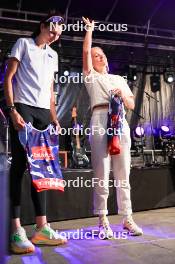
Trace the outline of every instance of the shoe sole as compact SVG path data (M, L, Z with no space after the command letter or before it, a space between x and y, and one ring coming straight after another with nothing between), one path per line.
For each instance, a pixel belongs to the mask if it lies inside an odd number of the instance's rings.
M133 233L130 231L128 231L130 230L124 227L123 230L127 231L127 233L131 236L139 236L143 235L143 232L137 233Z
M40 245L53 246L63 245L67 243L67 240L59 240L59 239L55 241L56 240L38 240L34 238L30 240L32 241L31 242L36 245Z
M16 254L22 254L33 253L35 250L36 249L32 247L28 248L20 248L15 245L12 244L11 247L11 251Z

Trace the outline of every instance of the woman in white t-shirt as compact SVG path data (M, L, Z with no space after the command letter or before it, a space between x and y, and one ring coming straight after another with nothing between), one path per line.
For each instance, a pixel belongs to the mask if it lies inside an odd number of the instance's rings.
M31 195L34 206L36 218L36 223L31 241L27 237L25 230L21 225L20 218L22 181L26 165L26 154L22 146L19 141L18 135L18 131L24 127L26 123L30 122L37 130L45 130L52 121L59 130L59 124L56 113L53 86L54 72L57 71L58 63L57 53L49 45L58 40L62 32L62 28L63 18L58 15L49 15L40 22L37 32L29 38L19 38L12 48L10 59L9 59L4 83L4 87L7 106L10 118L10 132L11 144L12 162L10 170L10 202L12 222L11 249L14 253L27 253L35 251L35 246L32 244L57 245L63 244L68 241L52 229L47 222L46 211L46 191L38 192L32 184L31 187Z
M107 148L107 134L102 133L107 127L107 116L111 93L122 98L124 105L127 109L134 109L134 100L133 95L124 78L117 75L108 74L108 62L106 56L101 48L97 47L91 47L92 43L92 33L94 29L94 21L90 22L88 18L87 19L83 18L86 29L86 33L83 45L83 68L85 85L90 97L92 113L91 124L91 135L90 140L91 146L92 164L95 178L97 178L97 182L94 187L94 214L99 215L99 230L101 237L111 238L113 235L112 229L110 228L108 219L106 215L108 214L107 205L107 201L109 193L109 187L108 185L111 161L112 161L113 173L115 181L116 187L118 210L119 214L123 215L123 228L127 230L130 235L142 235L143 233L142 229L136 225L132 217L132 209L130 195L130 185L129 181L130 169L130 149L131 143L130 134L130 130L124 114L123 123L123 131L120 142L121 146L121 153L117 155L109 155Z

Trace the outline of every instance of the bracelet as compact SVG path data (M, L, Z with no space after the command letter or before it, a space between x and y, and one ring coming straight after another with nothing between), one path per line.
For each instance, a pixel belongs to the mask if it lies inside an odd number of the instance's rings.
M15 109L16 111L16 109L15 105L9 105L11 106L7 106L7 110L9 114L10 113L14 111Z

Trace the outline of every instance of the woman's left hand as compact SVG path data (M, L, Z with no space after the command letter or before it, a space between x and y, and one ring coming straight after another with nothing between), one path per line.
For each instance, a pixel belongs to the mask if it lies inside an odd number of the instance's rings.
M61 131L61 127L58 120L54 120L53 122L52 120L52 124L54 124L56 128L56 132L59 134Z

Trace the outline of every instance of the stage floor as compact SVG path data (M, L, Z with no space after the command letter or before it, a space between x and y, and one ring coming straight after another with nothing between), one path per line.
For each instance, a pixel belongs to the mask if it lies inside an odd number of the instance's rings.
M134 213L134 218L139 225L143 228L144 235L140 237L129 237L121 236L122 229L120 224L121 222L121 216L115 215L109 217L112 228L116 235L116 239L112 240L100 240L97 235L93 240L92 236L88 236L88 239L76 239L74 235L79 229L79 232L84 234L98 228L97 227L97 217L55 222L51 224L53 228L62 232L66 232L69 235L72 230L72 236L69 240L67 245L56 247L36 247L36 251L34 254L22 255L12 255L7 257L7 264L17 264L21 263L26 264L30 263L39 264L43 263L46 264L68 264L66 263L75 264L114 264L118 263L127 264L157 264L155 263L164 264L175 264L175 207L171 208L161 209L140 212ZM31 233L32 226L25 226L29 237Z

